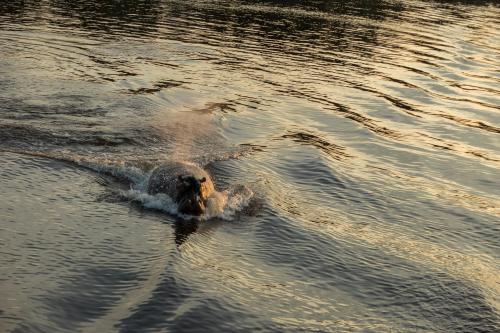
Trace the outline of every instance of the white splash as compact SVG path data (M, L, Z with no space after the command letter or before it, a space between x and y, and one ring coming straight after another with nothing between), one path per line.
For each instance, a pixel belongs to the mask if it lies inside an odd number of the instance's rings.
M207 200L206 211L202 216L196 216L186 215L178 212L178 207L174 200L165 194L162 193L153 195L148 194L143 190L145 181L142 181L141 184L135 185L130 190L119 190L119 195L125 199L140 203L144 208L157 210L186 219L197 219L202 221L217 218L228 220L233 220L235 215L248 205L253 196L253 192L247 187L243 185L236 185L222 192L214 191Z
M124 179L130 182L130 189L126 190L117 190L117 194L126 200L130 200L141 204L144 208L157 210L186 219L208 220L214 218L218 218L226 220L233 220L236 214L248 206L254 194L251 189L244 185L234 185L223 191L214 191L207 200L205 213L201 216L193 216L180 213L174 199L165 194L161 193L153 195L147 193L147 185L153 170L145 171L138 167L118 161L103 161L79 160L77 163L100 173L106 173L120 179Z
M204 217L208 219L216 217L226 220L232 220L236 214L248 206L253 196L253 192L247 187L243 185L236 185L222 192L215 191L207 200L207 208Z
M131 189L127 191L121 190L120 189L119 194L125 199L131 200L139 203L145 208L152 209L162 211L174 215L178 215L177 205L168 195L162 194L151 195L145 192L139 190Z

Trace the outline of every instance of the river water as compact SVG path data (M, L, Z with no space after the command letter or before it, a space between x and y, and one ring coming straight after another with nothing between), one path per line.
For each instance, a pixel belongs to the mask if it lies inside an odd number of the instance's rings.
M112 1L0 1L0 315L0 332L496 332L500 331L500 7L493 1L302 1L132 0ZM176 215L175 206L164 197L147 196L142 189L151 169L170 159L193 162L207 169L226 202L222 213L196 222Z

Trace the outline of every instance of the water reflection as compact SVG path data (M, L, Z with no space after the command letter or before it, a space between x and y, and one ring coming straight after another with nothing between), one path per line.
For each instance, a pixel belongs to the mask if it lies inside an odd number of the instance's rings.
M12 281L0 293L0 316L13 330L50 332L75 328L89 331L186 330L202 327L207 331L434 331L494 331L498 323L498 218L500 214L498 113L500 102L497 50L499 7L488 1L204 1L16 1L0 1L0 184L4 190L0 203L6 226L0 226L4 258L0 263ZM209 168L218 189L250 188L256 197L246 207L232 196L235 212L224 221L190 222L162 212L162 208L133 198L149 169L170 158L194 161ZM42 164L36 157L55 163Z
M194 220L176 219L175 224L175 242L177 246L181 246L188 238L190 235L198 230L200 222L193 219Z
M213 1L202 2L154 1L150 0L134 1L117 1L85 2L52 1L44 3L20 1L4 2L0 8L0 13L8 19L14 19L14 14L28 19L43 15L55 26L68 27L77 26L82 29L103 32L95 37L108 38L107 34L120 34L126 31L128 36L155 37L162 34L165 38L176 38L183 39L202 34L198 37L209 37L205 32L195 29L200 25L218 35L232 36L234 42L238 41L248 43L247 37L258 35L267 39L276 39L293 41L306 34L310 42L328 42L340 47L352 40L344 37L347 28L343 26L345 22L334 17L345 14L364 17L382 19L388 16L393 16L404 8L400 4L394 5L384 1L312 1L308 2L296 1L283 6L282 1L251 2ZM360 29L357 38L366 41L374 40L371 31L364 35L365 31ZM324 41L323 30L334 30L329 39ZM203 42L210 43L210 37ZM65 17L64 21L58 18ZM175 26L170 25L175 21Z

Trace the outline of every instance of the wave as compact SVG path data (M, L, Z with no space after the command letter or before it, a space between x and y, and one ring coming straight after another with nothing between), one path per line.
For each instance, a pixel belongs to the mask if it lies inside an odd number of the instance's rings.
M234 184L221 191L217 191L208 198L207 211L202 216L197 217L180 213L174 200L163 193L152 195L146 191L150 176L154 167L166 161L158 160L153 161L141 160L125 160L108 157L87 157L67 152L58 152L60 153L1 150L7 152L51 159L74 164L96 172L101 175L108 175L128 186L128 189L109 187L110 191L121 199L135 202L147 209L157 210L186 219L197 219L201 221L217 218L225 220L232 220L249 206L254 198L254 193L248 186L241 184ZM106 185L109 183L103 180L102 184Z
M144 183L148 183L146 180L128 190L119 190L118 193L124 199L133 201L139 203L143 208L157 210L189 220L194 219L203 221L215 218L219 218L228 221L233 220L238 213L243 211L250 203L254 195L252 190L246 186L242 185L233 185L230 188L220 192L216 191L207 199L207 208L205 213L199 217L180 213L177 205L173 199L163 193L152 195L144 191Z

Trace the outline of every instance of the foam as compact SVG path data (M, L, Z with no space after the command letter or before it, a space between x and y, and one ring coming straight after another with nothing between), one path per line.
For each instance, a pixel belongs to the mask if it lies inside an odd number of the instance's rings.
M128 162L122 160L102 158L92 158L80 156L66 152L55 154L47 153L15 152L36 156L38 156L70 162L94 171L100 173L108 174L119 179L124 180L130 184L130 188L127 190L120 189L115 192L125 200L130 200L139 203L142 207L160 211L186 219L191 219L206 220L216 218L227 220L233 220L238 213L248 206L254 194L252 190L244 185L236 184L223 191L215 191L208 197L206 213L201 216L193 216L180 213L174 200L167 195L162 193L151 195L147 193L147 186L152 170L145 170ZM190 164L197 165L190 162L185 162Z
M253 191L245 185L234 185L223 191L214 191L207 200L206 209L205 213L200 216L193 216L180 213L174 199L163 193L152 195L147 193L147 185L152 172L146 172L136 167L122 165L116 166L100 165L87 165L93 170L110 174L115 177L127 179L130 183L130 189L126 190L118 190L118 193L122 198L136 202L146 209L151 209L165 212L169 214L178 216L185 219L193 219L206 220L214 218L219 218L225 220L233 220L236 215L248 206L253 196Z
M137 185L133 186L128 190L118 190L119 195L125 199L139 203L142 207L165 212L169 214L178 216L185 219L197 219L201 221L215 218L219 218L225 220L231 220L249 204L253 196L253 192L247 187L243 185L236 185L222 192L214 191L207 200L207 208L205 213L200 216L193 216L180 213L177 205L172 198L163 193L151 195L144 191L144 185L148 178Z

